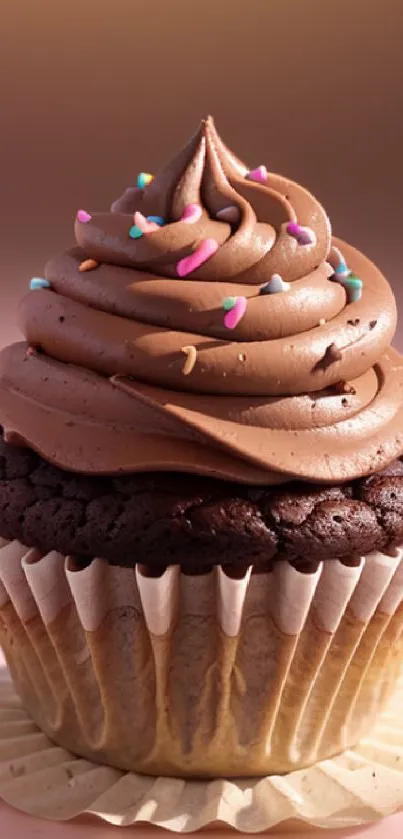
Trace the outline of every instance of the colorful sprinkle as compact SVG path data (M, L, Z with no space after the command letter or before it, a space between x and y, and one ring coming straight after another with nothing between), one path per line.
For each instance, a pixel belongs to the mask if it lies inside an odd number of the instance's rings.
M239 353L238 356L238 360L241 362L245 362L246 360L246 355L243 353Z
M29 283L30 290L36 290L50 288L51 285L49 281L43 278L35 278L37 277L30 279L30 285Z
M340 249L335 246L332 246L328 256L327 260L334 270L338 278L339 277L348 276L350 272L348 268L344 257Z
M346 263L343 263L338 266L337 266L335 270L335 274L338 279L340 279L348 277L351 272L348 268Z
M272 275L271 280L264 286L260 290L260 295L271 294L289 291L290 287L290 283L284 281L280 275L276 273Z
M347 294L347 302L350 303L357 302L361 299L362 295L363 284L362 280L355 275L351 273L348 277L338 280L343 286L346 290Z
M129 236L134 239L141 238L143 235L142 229L141 231L138 226L134 225L130 228L129 232Z
M224 299L223 304L223 308L225 311L229 311L234 307L236 303L238 298L236 297L228 297Z
M233 224L237 223L239 221L241 213L239 208L235 205L231 205L222 209L217 212L216 217L217 219Z
M186 360L182 369L182 373L185 375L189 375L193 370L195 366L197 357L197 353L196 348L193 345L185 346L180 351L187 356Z
M137 185L140 189L144 189L153 179L154 177L151 173L140 172L137 178Z
M198 204L194 203L189 203L184 209L182 216L180 220L185 223L196 223L201 217L203 213L202 207Z
M84 272L92 270L98 267L99 263L95 260L91 258L90 258L81 262L79 266L78 267L78 271L80 272Z
M362 298L363 281L354 274L347 268L347 274L343 271L337 271L337 268L335 274L330 279L337 282L345 288L347 296L347 303L357 302Z
M244 315L246 311L247 307L247 298L242 296L237 298L235 304L226 314L224 318L224 324L227 329L233 329L237 327Z
M297 239L299 235L301 230L301 226L296 222L289 222L286 227L287 233L291 236Z
M308 227L301 226L296 222L289 222L286 226L286 230L289 235L297 240L298 244L303 245L312 245L316 244L316 236L313 230Z
M148 222L157 224L159 226L163 226L167 223L163 217L150 215L151 216L147 216L147 220Z
M134 214L134 225L133 227L140 231L140 234L150 233L158 229L159 229L160 225L153 221L151 221L147 218L140 212L136 211ZM129 233L133 238L139 238L139 235L133 235Z
M30 346L29 346L26 351L26 354L25 352L26 357L32 357L36 355L36 351L34 347Z
M321 318L319 321L319 326L324 326L326 324L326 320L325 318Z
M262 165L249 171L246 176L247 179L257 182L266 182L268 175L266 167Z
M193 253L189 256L185 257L178 262L176 268L178 276L183 277L199 268L204 263L218 250L219 246L217 241L212 238L205 238L199 245Z
M91 220L92 216L86 211L82 209L81 209L79 210L78 210L76 218L81 223L87 223Z

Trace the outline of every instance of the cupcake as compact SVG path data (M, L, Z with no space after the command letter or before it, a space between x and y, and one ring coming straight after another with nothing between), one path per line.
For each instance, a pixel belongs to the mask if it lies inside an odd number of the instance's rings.
M369 730L397 682L402 660L403 596L403 360L390 346L397 324L394 294L378 269L356 249L333 238L326 213L318 201L300 186L261 167L249 169L226 148L209 117L177 157L154 177L143 172L106 213L78 211L75 224L76 247L51 259L20 305L19 321L25 339L0 353L0 639L15 684L31 717L54 742L82 757L141 773L184 777L259 776L301 768L352 747Z

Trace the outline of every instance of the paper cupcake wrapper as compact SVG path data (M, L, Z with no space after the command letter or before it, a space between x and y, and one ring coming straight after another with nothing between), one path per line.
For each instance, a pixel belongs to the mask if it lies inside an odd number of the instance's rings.
M0 548L0 639L24 705L40 728L56 743L88 760L77 760L84 774L92 771L88 759L155 775L228 776L278 774L265 780L200 782L129 775L134 819L175 824L175 830L192 830L215 819L252 832L293 817L315 823L304 778L324 777L327 788L330 772L335 771L333 788L340 784L339 773L357 760L351 748L374 721L397 683L402 658L403 596L402 550L391 556L373 553L353 568L332 560L322 563L314 574L301 574L286 563L278 563L272 573L231 579L219 567L203 577L188 577L172 566L159 578L147 577L145 568L121 569L96 558L85 570L77 570L74 561L53 552L44 556L13 541ZM345 757L282 778L277 775L313 763L348 748ZM83 806L82 789L71 794L76 813L95 806L93 798ZM114 782L108 799L118 821L122 817ZM118 770L100 768L95 771L103 777L122 779ZM400 786L397 797L384 799L392 810L403 803ZM367 813L382 812L369 797ZM157 792L162 801L155 821L154 804ZM244 820L246 798L250 802L248 825ZM297 779L299 803L289 778ZM192 793L196 807L188 809ZM48 741L40 734L43 748Z
M116 826L138 825L142 836L141 825L145 823L177 833L189 833L213 826L225 826L244 833L303 832L310 828L345 828L359 826L391 815L403 806L403 679L399 684L376 726L355 750L346 751L343 755L287 775L245 780L189 781L170 778L153 778L120 771L77 758L48 740L29 717L10 682L0 683L0 797L13 807L36 817L65 822L88 813Z
M205 576L186 576L174 565L159 578L147 577L145 569L115 567L98 558L83 570L76 570L75 562L54 552L44 556L13 541L0 549L0 635L15 684L29 713L42 730L60 745L88 759L147 774L204 777L259 775L289 772L331 756L354 745L369 728L396 683L402 657L403 598L402 550L391 556L373 553L354 568L330 560L321 564L314 574L302 574L287 563L278 563L272 573L230 579L219 567Z

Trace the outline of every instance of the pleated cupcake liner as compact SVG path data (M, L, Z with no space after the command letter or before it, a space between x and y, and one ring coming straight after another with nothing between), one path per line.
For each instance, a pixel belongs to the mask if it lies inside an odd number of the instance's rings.
M270 574L253 575L250 568L242 579L229 578L220 567L201 577L186 576L174 565L158 578L148 577L146 568L117 568L97 558L80 571L72 559L53 552L44 556L13 541L0 548L0 637L15 685L32 720L29 737L41 738L34 752L72 763L82 781L77 782L60 770L48 779L49 766L42 768L51 785L41 804L43 816L68 819L84 811L103 811L106 794L108 819L123 824L144 820L184 832L218 821L250 833L293 819L315 825L343 824L342 797L346 819L353 819L354 800L360 813L358 824L403 806L403 777L400 773L400 744L394 719L393 766L381 764L394 795L367 796L363 786L356 792L357 772L368 781L379 742L366 759L355 746L359 737L368 733L397 684L402 662L403 592L402 550L391 556L375 552L353 567L334 560L324 561L313 574L302 574L287 563L278 563ZM107 786L90 795L89 778L108 779ZM119 798L122 790L128 788L133 805L129 816ZM71 781L68 804L60 800L61 781ZM10 788L25 787L30 772L12 779ZM227 780L248 774L248 781ZM7 744L13 750L17 737Z
M190 833L213 826L224 826L243 833L305 831L311 828L338 828L357 827L391 815L403 806L403 722L401 712L403 701L403 680L400 681L393 696L368 737L355 749L306 769L293 772L285 776L273 776L260 779L197 781L150 777L123 772L78 758L52 743L30 719L11 683L0 683L0 797L15 808L36 817L59 821L66 821L89 814L115 826L140 826L145 823L177 833Z

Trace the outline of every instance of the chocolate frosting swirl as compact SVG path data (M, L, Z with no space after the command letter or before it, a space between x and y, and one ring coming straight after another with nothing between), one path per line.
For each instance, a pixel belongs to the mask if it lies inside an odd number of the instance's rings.
M396 326L396 307L391 289L376 267L352 247L331 239L330 222L318 201L299 185L272 173L260 181L225 147L209 117L186 148L144 188L128 188L109 213L97 213L75 223L77 247L50 260L45 272L50 288L31 292L21 301L20 323L28 345L39 350L26 354L27 344L12 345L0 354L0 419L9 440L24 442L61 467L94 475L147 470L184 470L250 483L271 484L297 478L328 484L356 478L380 469L403 452L403 361L390 346ZM328 255L335 244L340 246L348 265L363 282L362 296L348 303L345 286L337 281ZM246 311L233 330L224 325L224 299L244 299ZM135 239L129 234L135 212L165 220ZM183 276L178 266L213 239L210 257ZM309 230L308 244L289 234L294 224ZM268 294L266 286L275 274L284 292ZM93 271L81 272L78 267L88 258L99 264ZM185 220L189 204L200 208L193 221ZM189 347L194 357L187 376L184 365Z

